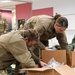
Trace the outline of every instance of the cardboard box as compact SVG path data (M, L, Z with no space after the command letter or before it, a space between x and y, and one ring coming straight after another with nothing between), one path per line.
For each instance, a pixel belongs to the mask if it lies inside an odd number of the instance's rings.
M50 59L54 57L54 58L57 62L66 64L66 50L43 50L42 53L42 60L47 63L48 63Z
M75 51L72 51L71 54L71 67L75 67Z
M62 65L64 66L57 67L53 69L45 68L34 68L22 69L20 70L26 70L27 71L27 75L75 75L75 71L72 69L67 65Z
M67 55L68 58L67 59L68 63L67 64L71 67L75 67L75 51L71 51L71 53L68 57Z

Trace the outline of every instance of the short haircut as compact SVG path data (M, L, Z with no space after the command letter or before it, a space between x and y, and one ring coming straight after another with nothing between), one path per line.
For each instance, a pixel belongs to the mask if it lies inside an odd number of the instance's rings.
M28 41L34 41L32 40L38 41L40 37L39 36L38 32L34 29L27 29L29 30L25 30L24 33L24 38L27 37L28 37Z

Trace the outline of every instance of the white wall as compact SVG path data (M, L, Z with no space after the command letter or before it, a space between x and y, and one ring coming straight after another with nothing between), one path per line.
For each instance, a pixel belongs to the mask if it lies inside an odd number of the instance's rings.
M75 0L33 0L32 5L32 9L34 10L35 9L39 9L44 8L53 7L54 9L54 16L56 12L57 13L58 13L66 17L67 19L68 17L69 25L69 26L67 30L66 31L67 36L68 40L69 44L70 43L72 39L75 34ZM13 18L13 29L15 26L15 15ZM56 40L55 42L57 42ZM13 15L14 15L14 14L13 13Z
M54 16L56 12L57 13L58 13L66 17L67 19L68 17L69 23L69 28L67 29L75 29L75 24L74 26L75 22L75 7L74 9L75 5L75 0L44 0L38 1L39 0L35 1L32 3L32 8L35 9L45 8L49 7L53 7L54 9Z
M66 14L70 14L75 13L75 8L74 10L75 4L75 0L39 0L41 1L37 0L34 0L32 4L32 9L37 9L50 7L54 7L54 13L58 12L59 13L63 15Z
M71 43L73 38L75 34L75 30L66 30L67 40L68 38L68 43Z
M42 0L38 1L39 0L35 1L34 1L32 5L32 8L35 9L45 8L49 7L53 7L54 9L54 16L56 12L57 13L58 13L64 16L68 19L69 23L69 26L67 30L66 29L67 40L68 38L68 43L72 43L71 42L75 34L75 0ZM58 41L53 40L56 42Z

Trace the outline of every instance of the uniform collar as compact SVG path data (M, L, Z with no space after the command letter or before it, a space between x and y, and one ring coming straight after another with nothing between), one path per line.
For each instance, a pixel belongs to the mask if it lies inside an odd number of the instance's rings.
M56 21L53 19L52 20L48 28L48 32L56 33L54 27L54 25Z

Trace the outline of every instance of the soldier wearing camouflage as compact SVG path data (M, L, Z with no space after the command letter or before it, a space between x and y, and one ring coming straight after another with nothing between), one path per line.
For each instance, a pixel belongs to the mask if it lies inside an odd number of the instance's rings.
M6 19L1 17L3 16L2 15L0 11L0 35L1 35L7 32L8 28L8 23Z
M68 28L68 22L67 18L59 16L60 17L53 17L46 15L37 15L39 16L34 16L27 20L24 26L24 29L30 29L31 28L37 30L40 36L40 41L36 43L38 44L35 45L36 49L37 47L41 49L39 50L45 50L46 46L47 45L49 45L45 43L45 44L41 42L44 41L48 41L48 39L52 39L52 38L56 37L58 41L60 46L61 46L61 49L69 51L67 39L64 31Z

